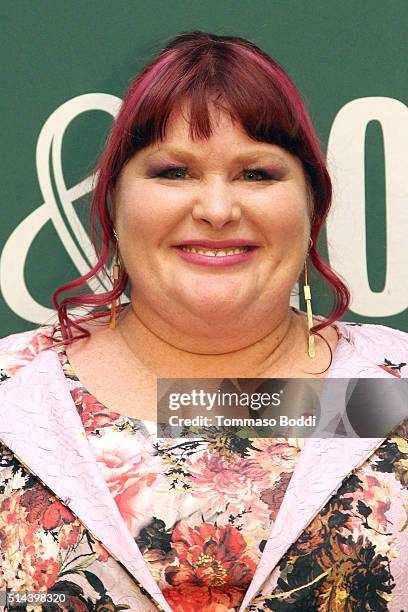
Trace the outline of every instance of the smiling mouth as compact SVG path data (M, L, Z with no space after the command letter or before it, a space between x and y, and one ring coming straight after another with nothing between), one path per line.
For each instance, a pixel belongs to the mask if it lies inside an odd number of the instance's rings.
M248 246L218 249L210 249L206 247L186 246L178 246L177 248L186 252L194 253L211 257L223 257L237 255L247 252L254 249L256 247Z

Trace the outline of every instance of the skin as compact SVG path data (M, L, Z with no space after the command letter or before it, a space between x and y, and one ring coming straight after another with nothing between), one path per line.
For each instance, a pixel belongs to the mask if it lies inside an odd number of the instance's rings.
M254 140L224 112L212 108L213 135L207 140L190 140L186 107L175 110L170 118L165 141L146 148L136 154L122 169L115 196L115 222L121 257L131 280L131 306L120 320L115 331L120 334L130 350L149 368L161 375L178 376L263 375L274 364L288 364L305 355L307 350L305 321L293 313L289 306L290 293L303 267L309 245L310 225L310 209L307 185L301 162L282 147ZM260 248L250 262L226 268L215 268L193 265L182 260L172 247L190 238L224 239L245 238L256 241ZM188 170L158 176L169 164ZM167 151L175 146L195 157L176 156ZM244 172L245 168L258 168L272 175L266 180L257 172ZM244 162L235 159L237 155L249 154Z
M91 339L73 344L67 353L80 379L104 403L118 410L132 410L144 389L155 387L156 377L274 377L307 376L326 368L329 362L329 352L323 341L316 337L316 358L312 360L307 353L307 321L289 308L290 295L303 267L309 245L311 208L307 185L301 161L279 146L253 140L225 112L211 109L213 135L207 140L190 140L187 107L179 107L170 116L165 140L138 152L122 169L114 197L116 229L121 259L131 280L131 305L120 317L115 330L93 327ZM172 246L193 238L221 239L244 238L255 241L260 246L251 261L229 267L203 267L183 261ZM322 332L334 350L338 338L335 330L331 328ZM159 176L169 165L186 169ZM183 154L175 155L173 148L184 150ZM245 160L235 159L242 154L248 155Z

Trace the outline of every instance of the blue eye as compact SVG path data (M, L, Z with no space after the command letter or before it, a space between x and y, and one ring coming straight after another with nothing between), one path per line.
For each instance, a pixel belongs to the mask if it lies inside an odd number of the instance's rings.
M171 167L162 171L157 174L158 177L167 178L183 178L183 176L180 176L180 173L185 173L187 169L182 167ZM174 173L172 177L171 173ZM175 174L178 173L178 175Z
M243 172L247 174L257 175L261 177L260 181L261 180L268 180L272 179L272 176L267 172L263 170L254 168L255 169L245 169ZM255 180L257 181L250 181L252 182L256 182L260 179Z
M158 172L156 176L162 178L176 179L180 179L184 178L188 168L182 167L170 167L165 169ZM270 180L273 178L270 173L264 170L255 168L243 169L243 175L247 174L254 176L254 175L259 177L254 180L250 180L250 182L257 182L261 181Z

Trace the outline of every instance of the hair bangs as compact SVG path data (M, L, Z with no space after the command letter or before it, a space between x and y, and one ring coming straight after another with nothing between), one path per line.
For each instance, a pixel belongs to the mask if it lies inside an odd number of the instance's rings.
M211 115L214 110L228 114L231 120L241 125L250 138L255 140L281 146L295 155L299 155L298 139L300 123L296 116L295 110L282 95L279 74L259 63L253 53L248 53L244 67L241 54L232 49L230 53L225 54L225 47L215 46L204 55L200 48L194 50L189 57L178 63L174 57L168 59L149 88L145 88L139 103L134 105L133 117L129 117L129 124L126 131L131 136L125 157L128 159L139 150L165 140L168 123L174 113L181 112L189 126L191 140L209 139L213 132Z

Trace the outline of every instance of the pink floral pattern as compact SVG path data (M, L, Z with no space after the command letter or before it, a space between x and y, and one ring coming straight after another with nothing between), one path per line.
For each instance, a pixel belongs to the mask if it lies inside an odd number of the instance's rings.
M300 440L248 440L244 446L234 445L230 437L211 433L206 437L192 441L184 438L157 442L148 433L142 421L107 411L81 384L75 376L64 350L58 350L62 366L70 380L71 392L102 474L128 527L168 602L176 609L183 609L185 588L194 587L194 599L199 588L209 610L215 605L225 608L226 602L233 609L241 603L247 587L252 578L262 552L259 543L266 540L294 468L301 449ZM280 496L274 498L274 512L271 512L270 500L264 498L270 490L280 490ZM263 466L259 457L267 455ZM226 577L221 582L220 573Z
M117 433L104 431L104 435L91 437L90 440L96 459L111 493L129 529L134 537L138 535L147 510L145 501L149 502L150 493L158 476L162 470L158 457L135 444L134 436L126 432L121 432L119 445Z
M237 612L253 577L302 450L303 440L292 438L234 440L234 433L218 436L211 432L193 440L158 441L152 438L143 422L108 410L85 389L72 370L64 350L59 347L58 354L75 405L101 473L124 520L171 609L177 612ZM408 551L399 550L393 524L401 531L408 530L408 440L404 428L402 433L386 440L362 466L352 472L283 557L247 610L390 610L397 577L389 567ZM123 568L59 499L4 446L0 445L0 589L67 591L72 610L111 610L136 609L117 593L133 583ZM41 330L17 338L12 351L0 356L1 381L10 378L41 350L50 347L52 332ZM388 347L383 346L385 354L377 366L397 377L406 376L407 353L389 359ZM145 603L145 609L158 609Z

